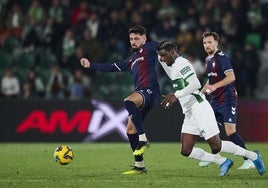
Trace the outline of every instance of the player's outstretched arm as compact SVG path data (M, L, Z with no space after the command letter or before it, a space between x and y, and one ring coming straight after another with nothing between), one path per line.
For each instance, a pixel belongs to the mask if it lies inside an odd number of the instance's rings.
M90 67L90 63L88 59L86 58L81 58L80 60L80 64L85 68L89 68Z
M112 64L108 63L94 63L90 62L87 58L81 58L80 61L81 66L85 67L83 68L88 68L93 69L98 71L107 72L114 72L125 71L127 70L126 63L125 65L124 61L119 61Z

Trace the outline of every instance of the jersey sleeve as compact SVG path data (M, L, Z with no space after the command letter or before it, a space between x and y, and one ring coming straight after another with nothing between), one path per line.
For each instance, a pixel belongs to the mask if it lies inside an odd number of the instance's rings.
M90 64L90 68L98 71L107 72L118 72L125 71L127 70L127 66L126 61L119 61L112 64L100 63L92 63Z
M219 60L222 71L225 73L229 71L233 71L233 69L230 58L225 54L222 52L220 52L216 55L218 55Z
M175 90L175 91L174 95L178 98L183 97L187 95L191 94L201 87L200 83L196 75L193 67L186 59L182 58L181 58L179 63L177 63L172 72L172 77L173 87Z
M185 80L183 81L187 81L188 78L196 74L195 73L193 66L188 62L189 61L183 58L181 58L179 63L176 64L171 74L172 80L177 79L179 78Z

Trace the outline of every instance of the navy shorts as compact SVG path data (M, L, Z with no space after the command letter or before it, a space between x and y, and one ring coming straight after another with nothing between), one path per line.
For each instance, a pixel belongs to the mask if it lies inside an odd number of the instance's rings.
M143 119L145 119L146 116L152 107L158 104L160 100L160 94L159 90L150 88L144 88L140 90L136 90L136 92L140 93L142 95L143 99L143 104L141 108L140 109L143 115Z
M217 104L213 103L211 104L214 111L217 122L223 125L225 123L236 124L237 118L237 103L235 102L225 102L222 104Z

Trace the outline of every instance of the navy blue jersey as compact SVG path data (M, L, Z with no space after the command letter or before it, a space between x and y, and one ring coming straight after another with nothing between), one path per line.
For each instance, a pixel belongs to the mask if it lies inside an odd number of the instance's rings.
M226 77L225 73L229 71L233 71L233 70L230 59L225 53L221 51L217 51L212 57L208 56L205 61L206 63L206 72L209 80L209 84L212 85L220 81ZM235 87L235 83L234 82L232 83L227 85L223 87L217 89L213 92L211 94L211 102L221 104L225 102L232 101L237 101L237 92Z
M157 73L158 57L156 52L158 43L150 41L152 42L147 42L142 46L140 50L134 53L129 57L123 61L119 61L112 64L108 64L92 63L90 64L90 68L92 68L96 70L107 72L114 72L127 71L131 73L133 77L134 81L135 91L137 91L146 88L151 88L155 89L159 92L159 86L157 80Z

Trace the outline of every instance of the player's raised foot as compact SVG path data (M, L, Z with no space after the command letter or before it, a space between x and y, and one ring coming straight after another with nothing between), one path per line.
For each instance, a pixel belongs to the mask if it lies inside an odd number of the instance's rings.
M136 149L133 153L134 156L141 155L149 148L150 144L148 140L146 141L139 141L139 143Z
M242 170L255 169L255 165L254 165L253 161L252 161L248 159L246 160L245 160L243 164L241 165L243 166L241 166L237 169Z
M257 159L252 162L254 163L257 170L260 175L263 175L265 172L265 167L263 161L259 152L255 150L256 151L252 151L255 152L257 155Z
M146 174L147 172L145 167L140 168L135 166L130 170L126 171L121 174L126 175L133 175Z
M229 158L228 157L224 163L220 165L220 171L219 176L223 176L227 175L228 171L229 171L233 164L233 161Z
M203 161L199 162L199 166L202 167L207 167L212 164L212 162L208 162Z

